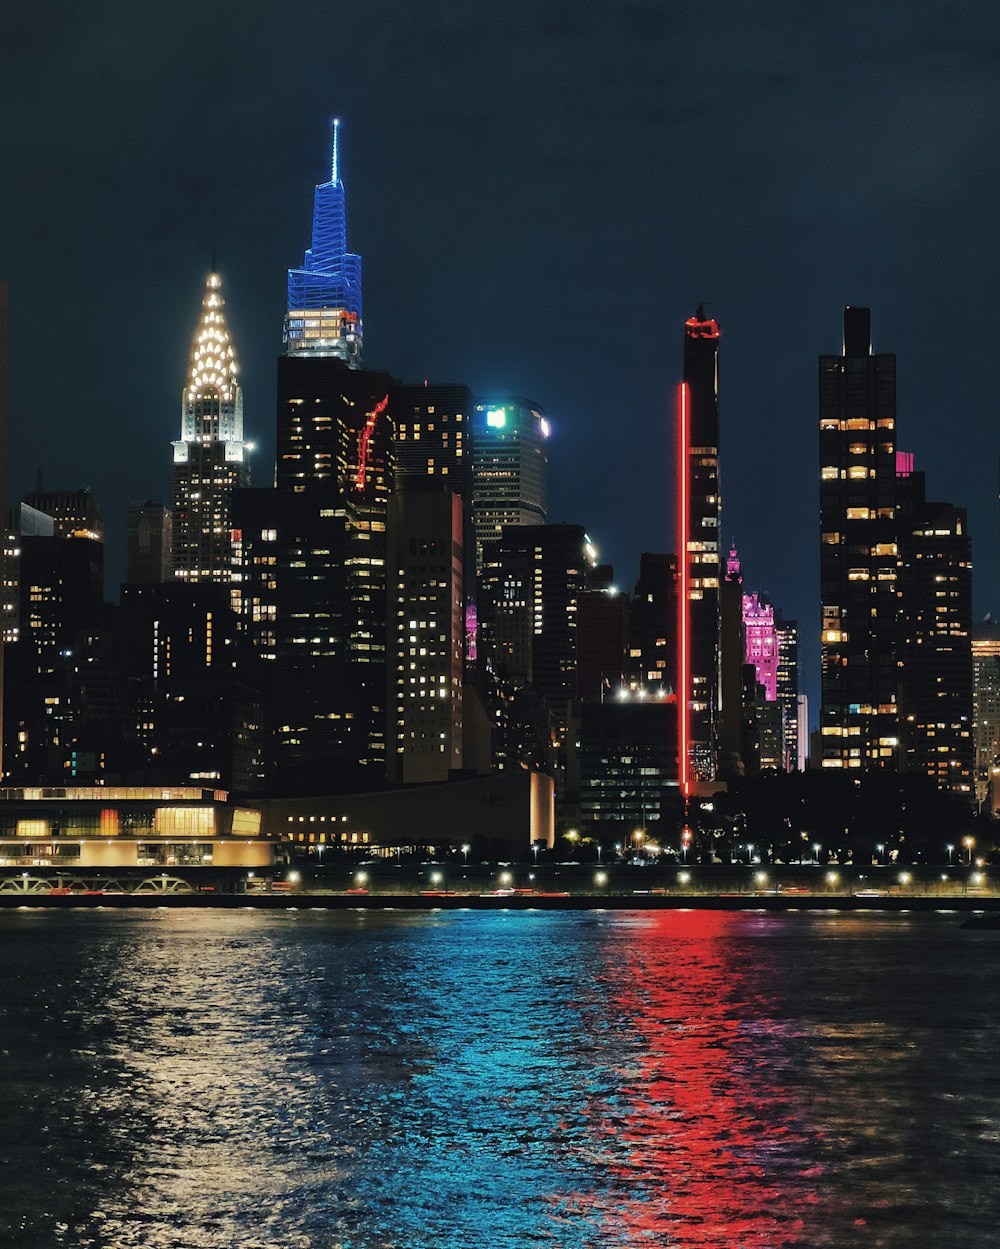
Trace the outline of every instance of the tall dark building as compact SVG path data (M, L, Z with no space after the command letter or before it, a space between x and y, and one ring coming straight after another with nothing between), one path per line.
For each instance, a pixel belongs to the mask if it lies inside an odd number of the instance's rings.
M677 574L677 559L676 555L645 552L641 554L639 577L634 590L630 615L628 661L629 685L633 688L661 689L670 694L676 693Z
M459 494L436 489L433 481L426 478L395 494L388 502L387 598L388 602L388 724L387 775L392 782L442 782L462 764L464 611L463 576L463 507Z
M181 784L199 783L244 793L260 792L266 779L267 767L262 710L256 690L241 679L240 651L243 644L227 586L208 583L188 585L170 581L159 584L127 584L123 587L117 646L121 666L128 677L133 717L132 733L141 755L132 765L133 775L148 783Z
M973 723L972 594L971 545L965 509L926 500L924 474L910 471L898 477L899 523L899 696L902 767L928 775L937 785L971 801L974 796L975 741Z
M841 354L819 357L822 680L821 737L824 768L896 767L899 738L897 695L897 578L898 544L896 508L896 361L893 355L872 352L869 308L847 307L844 313L844 342Z
M74 649L78 633L97 628L102 617L104 544L94 537L25 536L20 538L19 609L21 642L29 648L38 674L51 672L60 666L60 658Z
M621 593L613 586L601 586L584 591L577 595L576 696L578 700L610 697L628 687L628 647L630 604L628 595Z
M359 767L382 776L385 763L386 666L386 507L393 480L391 428L386 412L394 380L389 375L353 368L339 358L300 355L279 357L275 522L262 545L274 548L277 594L274 635L276 740L279 775L291 787L333 784L332 769L343 773ZM252 562L261 545L250 533L243 558Z
M800 758L800 751L804 753L808 744L805 740L800 740L799 725L799 686L798 663L799 648L797 621L783 618L780 609L776 608L774 622L778 648L778 664L776 678L777 699L781 707L782 729L783 769L787 771L798 771L804 764L804 759Z
M722 574L720 544L719 421L718 352L721 328L699 308L685 323L679 472L681 480L681 612L684 617L678 640L685 659L678 674L683 686L678 695L688 706L681 709L681 740L687 744L687 767L682 760L682 782L714 780L718 768L717 722L719 714L720 588Z
M501 679L518 687L533 689L542 697L551 717L555 745L560 745L567 729L569 704L576 694L577 616L579 596L588 589L594 550L582 526L567 524L548 525L516 525L504 529L493 559L496 567L492 579L497 586L496 609L496 669Z
M664 696L640 697L636 692L622 691L613 698L585 702L580 709L579 738L579 801L581 826L587 833L626 845L635 845L669 836L672 828L669 818L679 810L676 757L676 703Z
M392 387L387 413L394 432L395 481L397 489L404 489L413 482L431 478L442 489L460 495L465 508L471 512L473 471L473 396L468 387L458 384L396 384Z
M162 504L151 501L131 503L128 508L127 559L127 570L126 581L130 584L159 584L169 579L171 568L172 530L172 517L170 511Z

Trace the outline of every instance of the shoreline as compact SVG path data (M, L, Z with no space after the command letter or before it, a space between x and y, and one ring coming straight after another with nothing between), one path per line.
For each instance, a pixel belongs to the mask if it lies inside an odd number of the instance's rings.
M1000 896L942 898L931 895L858 897L851 895L756 895L610 894L606 895L376 894L309 893L287 894L116 893L56 895L11 892L0 894L0 910L46 909L118 910L123 909L251 909L277 911L315 910L514 911L652 911L657 910L790 911L896 912L1000 913Z

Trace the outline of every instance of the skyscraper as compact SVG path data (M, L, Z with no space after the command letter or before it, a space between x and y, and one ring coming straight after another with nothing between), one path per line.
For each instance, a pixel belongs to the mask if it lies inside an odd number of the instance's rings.
M1000 624L988 617L972 627L972 647L974 695L975 790L977 805L981 808L989 800L988 810L994 815L1000 805L1000 794L997 790L1000 777Z
M798 771L805 767L805 754L808 744L808 731L801 732L800 720L801 700L805 697L799 694L798 655L799 648L797 622L783 617L780 609L775 609L775 629L779 656L776 679L777 698L782 707L782 727L784 766L785 771Z
M186 582L229 584L233 579L233 548L231 536L231 501L233 490L249 484L246 444L243 437L243 398L237 375L234 353L223 311L220 276L213 272L208 275L200 319L194 337L187 380L182 396L181 438L173 443L173 540L172 567L174 577Z
M344 188L339 175L339 119L333 119L330 179L315 187L311 246L305 253L302 268L288 270L287 312L284 327L285 354L339 358L355 368L360 366L362 351L362 302L361 257L347 251L346 213Z
M513 395L476 403L473 427L473 512L476 541L476 564L480 574L499 541L503 528L518 525L538 525L544 523L547 515L547 460L545 444L550 432L549 422L539 404Z
M352 368L340 359L284 356L278 360L277 468L273 526L243 533L245 561L264 548L276 572L274 635L277 767L289 786L305 789L333 781L335 768L343 775L358 766L381 772L385 764L386 694L386 511L393 480L392 433L386 411L394 380L387 374ZM258 521L267 513L264 506L257 508Z
M720 533L718 357L720 330L718 323L706 317L701 305L685 324L679 460L679 629L678 696L682 704L678 720L681 745L680 778L686 792L691 780L713 780L717 770L716 722L719 712L720 585Z
M388 558L387 562L388 634L387 642L388 708L387 775L392 782L447 781L450 770L462 768L462 699L464 630L463 561L463 508L459 494L434 488L437 483L427 478L392 496L388 503Z
M494 556L493 584L497 586L495 664L504 681L513 687L532 688L542 696L551 717L554 745L560 746L566 734L570 701L576 696L577 613L579 597L588 589L595 556L593 545L581 526L571 524L506 526Z
M975 747L973 727L972 594L971 543L965 509L925 499L924 473L911 471L898 476L899 565L898 570L899 604L898 668L902 766L929 776L938 785L972 801L975 790L974 779Z
M672 694L676 692L676 678L677 572L677 559L675 555L644 552L641 556L639 578L635 586L629 623L628 682L632 689L646 688Z
M898 550L896 508L896 356L872 352L869 308L845 308L843 353L819 357L822 680L821 734L823 767L864 768L896 765L899 740L897 697L897 572Z

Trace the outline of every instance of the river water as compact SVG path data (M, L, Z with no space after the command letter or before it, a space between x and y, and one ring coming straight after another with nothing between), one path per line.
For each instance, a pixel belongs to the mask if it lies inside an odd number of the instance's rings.
M0 1159L0 1246L177 1249L502 1249L666 1245L729 1249L835 1246L977 1249L1000 1241L1000 933L962 931L960 915L658 913L156 912L38 912L0 913Z

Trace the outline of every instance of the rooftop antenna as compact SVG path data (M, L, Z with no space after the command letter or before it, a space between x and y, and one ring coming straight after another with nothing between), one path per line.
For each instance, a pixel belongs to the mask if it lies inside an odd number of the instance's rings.
M331 182L335 184L338 182L338 139L340 123L339 117L335 117L332 121L333 134L332 143Z

